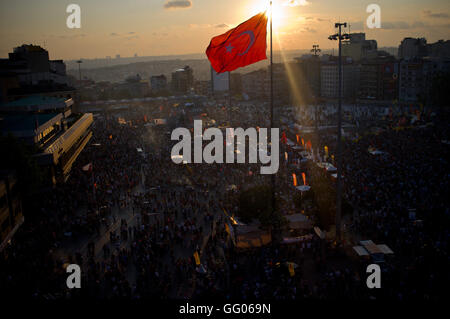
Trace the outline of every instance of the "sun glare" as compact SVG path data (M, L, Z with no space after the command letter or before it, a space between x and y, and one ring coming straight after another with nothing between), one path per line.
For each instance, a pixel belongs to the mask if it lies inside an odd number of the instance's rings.
M282 27L286 25L285 14L286 7L283 5L283 1L279 0L277 1L272 1L272 7L273 17L272 15L273 22L273 26L274 30L278 30ZM267 16L270 18L270 1L269 0L265 1L254 1L251 7L251 15L254 15L258 13L266 11Z

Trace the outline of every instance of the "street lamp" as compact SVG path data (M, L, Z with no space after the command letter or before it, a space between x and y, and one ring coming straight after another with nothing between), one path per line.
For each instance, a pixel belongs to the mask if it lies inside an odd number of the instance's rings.
M81 63L84 62L80 59L81 60L77 60L76 63L78 63L79 73L79 77L80 87L81 85L81 79L82 81L81 76Z
M340 243L341 237L341 217L342 195L342 143L341 138L342 116L342 63L341 44L342 40L350 39L348 34L342 34L341 29L343 27L347 27L347 23L335 23L335 28L338 28L338 33L329 36L328 39L331 40L338 40L339 46L338 74L338 114L337 137L337 189L336 212L336 244Z
M319 45L315 44L312 46L314 48L309 51L313 52L313 55L316 56L317 56L317 53L321 52L321 48L320 50Z

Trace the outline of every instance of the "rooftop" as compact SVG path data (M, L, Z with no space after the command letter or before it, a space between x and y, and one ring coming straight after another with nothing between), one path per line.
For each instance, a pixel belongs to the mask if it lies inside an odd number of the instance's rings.
M0 117L0 130L3 132L9 132L20 131L35 130L37 125L42 125L49 121L60 113L50 113L48 114L30 114L8 115Z
M10 107L19 106L51 106L60 107L65 106L65 99L61 98L45 96L30 96L28 97L22 98L17 100L2 104L2 106Z

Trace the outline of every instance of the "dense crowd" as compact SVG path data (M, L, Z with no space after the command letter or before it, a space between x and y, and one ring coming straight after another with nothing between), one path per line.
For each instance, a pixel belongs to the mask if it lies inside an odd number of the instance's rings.
M437 298L445 282L448 260L448 199L445 195L448 184L447 146L440 141L448 139L448 132L437 121L433 127L418 127L402 130L387 129L378 135L367 135L354 142L348 139L344 144L344 192L346 200L354 207L355 215L350 231L354 237L388 244L396 254L382 265L385 285L381 293L369 292L365 285L365 263L350 258L341 247L336 247L314 235L293 244L272 243L268 246L241 250L234 246L225 225L229 215L238 213L236 197L244 189L270 183L270 177L261 175L257 164L175 164L168 158L173 142L165 125L148 125L140 109L116 114L101 114L95 121L93 138L74 164L71 175L65 184L44 190L33 199L34 213L26 215L26 222L17 234L12 244L3 251L0 261L0 286L15 295L39 298L188 298L285 299L308 298L346 298L363 299L372 296L399 298ZM277 175L276 191L286 200L280 209L283 215L296 212L292 201L297 191L292 185L292 164L301 168L302 155L283 144L280 150L280 169ZM267 126L267 111L253 107L243 108L231 114L221 108L208 108L206 112L218 122L234 127ZM65 264L78 263L83 268L82 289L66 289ZM330 152L334 152L333 137L324 135L320 137L322 145L330 145ZM373 155L367 151L369 147L381 150L383 154ZM188 113L183 123L192 123L193 115ZM289 263L294 263L294 276L289 270ZM124 117L128 122L119 124L118 117ZM415 209L415 218L410 217L410 209ZM193 253L198 253L199 266Z

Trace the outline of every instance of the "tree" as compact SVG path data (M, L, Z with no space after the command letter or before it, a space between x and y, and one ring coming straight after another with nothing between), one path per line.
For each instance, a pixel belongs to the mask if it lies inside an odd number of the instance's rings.
M239 212L238 214L242 221L248 223L255 219L260 221L261 225L264 227L277 226L281 227L284 221L277 208L278 208L281 199L277 197L275 199L275 209L271 210L272 202L272 192L271 187L267 185L256 186L240 193L238 201L239 203Z

